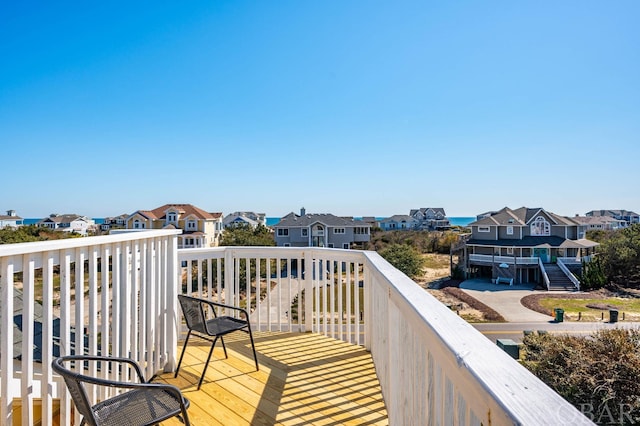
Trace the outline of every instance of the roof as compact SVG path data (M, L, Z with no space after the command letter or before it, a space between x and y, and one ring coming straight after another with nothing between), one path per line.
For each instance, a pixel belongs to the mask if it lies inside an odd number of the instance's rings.
M22 218L18 216L2 215L0 215L0 220L5 220L18 221L22 220Z
M592 241L584 239L576 240L571 240L556 236L527 236L521 239L482 240L478 239L469 239L466 243L467 245L484 246L519 247L538 247L542 246L558 248L576 247L577 248L587 248L596 246L599 244Z
M153 220L160 220L166 218L166 212L170 210L178 211L183 216L194 216L200 219L210 220L213 219L217 219L221 217L223 213L210 213L190 204L166 204L164 205L152 210L139 210L132 214L131 216L138 214L142 215L147 218Z
M392 222L400 222L404 221L409 222L419 222L414 218L408 215L394 215L392 216L387 218L380 221L381 223Z
M55 223L70 223L74 221L79 220L88 221L87 217L75 214L63 214L61 215L52 215L39 221L38 223L54 222Z
M304 216L300 216L292 212L282 218L274 227L281 228L305 227L319 222L327 226L336 227L350 227L361 226L370 227L370 224L353 218L349 219L342 218L331 214L305 214Z
M616 219L610 216L577 216L572 218L572 220L581 224L588 225L596 225L600 224L603 225L615 223L626 222L623 220Z
M469 226L505 226L509 225L518 226L528 226L533 219L541 214L546 215L554 224L563 225L576 225L577 223L567 217L561 216L545 210L541 208L531 208L523 207L513 210L505 206L503 209L491 213L487 216L479 219L469 224Z
M431 208L423 208L415 209L411 209L409 214L412 216L419 211L420 212L424 213L428 210L432 210L435 213L440 213L445 216L446 216L446 214L444 208L433 208L429 207Z

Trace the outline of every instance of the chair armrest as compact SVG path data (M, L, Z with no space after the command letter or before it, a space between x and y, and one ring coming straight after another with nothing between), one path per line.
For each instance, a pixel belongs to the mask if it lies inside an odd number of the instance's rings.
M216 307L237 311L244 315L247 322L249 321L249 315L247 310L246 309L231 305L224 304L216 302L203 299L197 299L202 303L208 305L209 305L212 310L215 310Z
M140 367L134 360L128 358L96 355L72 355L62 357L65 362L70 361L74 361L83 362L87 361L102 362L106 365L111 363L118 364L124 364L132 367L136 373L140 383L147 383ZM82 380L88 382L96 380L110 382L114 382L105 379L101 379L85 375L81 373L73 373L82 378ZM94 383L98 385L102 383Z

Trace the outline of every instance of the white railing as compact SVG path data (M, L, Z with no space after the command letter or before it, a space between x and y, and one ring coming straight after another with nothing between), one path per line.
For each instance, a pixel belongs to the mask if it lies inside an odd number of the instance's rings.
M41 399L43 425L51 425L53 421L53 399L60 399L60 424L71 424L71 401L59 378L53 375L51 363L55 356L81 352L109 354L133 358L142 365L148 377L160 370L175 368L177 345L177 236L179 230L122 233L115 235L21 244L0 245L0 355L0 424L13 425L14 398L21 400L22 425L35 425L33 400ZM20 351L14 349L14 335L22 338ZM34 348L40 346L41 358L34 360ZM21 318L22 329L14 328L14 318ZM105 398L109 394L96 395L94 391L90 398ZM41 322L41 342L36 331L40 326ZM106 369L99 373L106 379Z
M263 330L313 331L365 346L372 354L391 424L592 424L583 415L467 323L374 252L331 249L256 247L236 247L178 250L175 235L170 231L151 231L110 236L25 245L0 246L1 294L4 301L12 300L16 272L23 271L24 297L21 308L28 325L33 318L35 270L41 268L44 276L43 323L45 342L53 340L52 318L55 314L52 277L55 264L60 266L61 353L69 353L72 331L87 329L88 352L102 351L132 357L145 365L148 374L174 368L180 317L175 300L179 290L249 307L253 324ZM33 414L29 408L34 397L43 397L43 425L52 424L51 399L61 397L61 424L70 424L70 399L51 375L52 345L45 345L42 365L35 363L32 356L33 330L29 325L23 338L22 362L13 362L13 321L2 320L0 391L3 424L12 424L12 398L24 398L22 424L33 424ZM0 305L1 318L12 318L15 308L11 302ZM85 333L75 333L75 348L83 348ZM72 290L84 295L82 304L70 302ZM101 318L111 317L110 326ZM70 271L76 274L73 286ZM38 385L41 378L48 386Z
M539 266L541 275L543 279L543 281L548 291L550 288L550 281L546 272L546 270L543 263L541 258L538 258Z
M269 276L273 289L258 300L251 314L253 324L263 330L296 330L317 332L354 343L363 342L372 355L387 407L390 424L448 424L465 425L488 424L592 424L587 418L472 327L374 252L305 248L228 247L215 249L181 250L178 256L184 269L183 287L191 282L189 292L241 304L239 278L254 296L258 281L265 284ZM294 319L281 314L287 304L305 316ZM358 290L363 282L363 303L359 305ZM298 288L304 291L304 297L292 298ZM313 303L307 303L307 294L313 294ZM330 295L336 295L338 299L330 303ZM363 321L358 320L363 310Z
M501 263L523 265L533 265L538 264L538 257L525 257L503 256L486 255L478 254L469 254L469 260L471 261L491 263Z
M575 276L567 267L564 262L562 258L558 258L556 262L556 263L562 271L569 279L574 285L579 292L580 289L580 281ZM576 262L571 262L574 263Z

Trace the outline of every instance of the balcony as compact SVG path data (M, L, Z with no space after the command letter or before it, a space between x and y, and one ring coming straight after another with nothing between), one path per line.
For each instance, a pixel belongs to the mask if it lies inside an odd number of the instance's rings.
M177 383L194 403L190 411L197 418L218 413L218 406L245 407L233 423L246 425L259 418L268 423L325 423L454 424L458 425L499 424L592 424L588 419L473 328L374 252L312 248L262 247L227 247L177 250L179 230L156 230L97 237L0 246L0 399L2 424L72 424L73 406L62 383L49 367L54 356L81 350L131 357L141 363L148 378L157 373L159 379ZM189 350L189 365L176 380L172 378L183 328L176 298L180 291L250 308L253 327L258 338L259 373L242 366L246 355L243 342L229 343L236 352L225 361L213 361L201 391L196 391L190 376L197 375L203 361L198 347ZM20 315L21 329L13 324ZM20 286L23 297L15 297Z

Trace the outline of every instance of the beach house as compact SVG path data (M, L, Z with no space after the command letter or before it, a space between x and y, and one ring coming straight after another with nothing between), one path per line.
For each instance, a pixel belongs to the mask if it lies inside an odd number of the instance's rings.
M292 212L283 217L274 227L276 246L293 247L322 247L347 249L361 246L370 240L370 224L353 218L344 218L329 214L308 214L303 207L299 215Z
M598 244L583 237L585 232L585 225L570 218L553 213L541 208L531 208L523 207L513 210L507 207L497 211L479 214L477 220L469 224L472 233L462 237L462 244L455 247L467 276L481 276L490 277L497 282L518 283L540 283L548 289L562 289L579 288L580 284L576 276L583 260L588 260Z
M145 229L179 229L183 232L178 236L178 248L185 248L212 247L218 246L223 230L222 213L211 213L190 204L166 204L151 210L139 210L130 215L126 220L126 229L140 230Z

